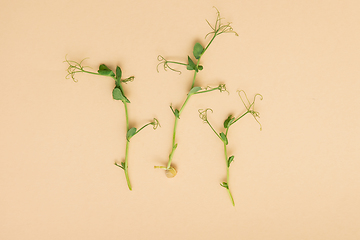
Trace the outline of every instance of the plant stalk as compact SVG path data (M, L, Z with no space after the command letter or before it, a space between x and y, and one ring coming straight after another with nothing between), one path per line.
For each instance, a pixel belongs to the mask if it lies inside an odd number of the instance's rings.
M176 135L178 120L179 118L178 119L175 115L174 127L173 132L172 145L172 149L170 155L169 153L169 158L168 163L166 169L169 170L171 166L171 164L176 147L175 139ZM214 35L201 54L197 60L196 69L198 69L200 61L202 56L206 51L217 35L215 33ZM188 101L193 94L188 94L186 99L181 108L179 111L179 117L184 109ZM192 83L190 90L194 87L197 74L197 72L195 69L193 78Z
M229 181L229 168L228 163L227 150L226 143L224 143L224 150L225 160L227 168L227 190L230 198L233 205L234 207L235 205L235 203L230 190Z
M126 144L125 157L124 170L126 178L127 183L129 190L132 190L132 188L129 177L128 170L128 154L129 146L129 142L126 138ZM123 102L125 111L126 123L126 133L128 132L129 128L128 111L127 107L127 103L125 102Z

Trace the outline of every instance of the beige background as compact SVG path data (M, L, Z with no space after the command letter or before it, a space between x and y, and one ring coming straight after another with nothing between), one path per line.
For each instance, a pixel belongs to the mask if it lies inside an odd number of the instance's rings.
M235 1L144 1L44 1L3 1L0 11L1 25L0 51L1 57L0 116L0 239L8 240L19 239L87 239L257 239L302 239L360 239L360 149L359 109L360 69L360 1L261 0ZM231 94L217 92L195 96L190 101L179 122L177 141L179 146L173 159L179 173L175 179L166 179L162 170L153 170L154 165L165 164L170 151L173 119L169 104L179 108L191 84L192 73L184 70L182 76L172 72L156 72L157 58L159 54L174 60L185 61L196 41L206 44L204 37L210 30L205 21L215 22L215 11L211 6L216 6L226 20L233 22L233 26L240 36L220 35L202 58L204 69L198 76L197 85L202 86L226 83ZM65 78L67 65L63 63L66 53L73 61L89 57L86 64L96 69L102 62L114 69L119 64L125 76L135 75L135 81L125 86L127 95L130 100L129 111L132 126L139 127L156 116L163 126L155 131L149 127L131 140L129 170L134 191L128 191L122 170L112 165L115 160L120 161L124 157L125 134L123 105L111 98L113 80L79 73L77 83ZM232 127L229 136L229 153L236 156L230 170L230 179L236 207L232 207L226 191L218 185L226 176L222 144L198 116L198 108L211 107L215 112L208 117L218 132L228 114L241 114L245 109L235 91L244 89L250 97L260 92L265 98L256 105L263 128L262 132L250 115Z

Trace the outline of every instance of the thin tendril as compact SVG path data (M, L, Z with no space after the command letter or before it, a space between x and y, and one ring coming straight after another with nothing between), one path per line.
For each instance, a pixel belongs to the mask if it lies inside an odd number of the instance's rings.
M158 66L162 64L165 66L163 66L165 71L167 71L167 68L171 70L179 73L180 75L181 73L181 71L171 68L168 63L168 59L167 61L163 56L159 55L157 58L160 62L157 66L157 72L159 72L158 67L160 67Z
M199 109L198 112L199 112L199 116L203 121L204 123L208 122L207 117L207 111L211 111L213 114L213 110L209 108L208 108L204 110L203 109Z
M79 63L75 61L68 60L66 55L64 63L65 62L69 64L69 68L68 66L67 71L68 73L65 78L68 79L69 79L69 74L75 83L76 82L79 81L73 76L77 73L85 71L84 70L84 68L90 68L87 66L82 66L82 62L89 58L86 58L82 59Z
M219 91L222 92L227 92L228 94L229 95L230 95L229 91L226 89L226 85L224 84L220 84L218 87Z
M211 25L207 19L206 21L211 28L215 31L215 30Z
M153 120L154 121L149 124L153 125L153 129L155 130L156 128L160 126L161 127L160 123L159 122L155 117Z
M257 94L255 95L252 103L251 104L247 96L247 95L244 90L237 91L240 97L240 98L248 112L251 114L258 123L260 126L260 130L262 130L262 126L258 119L259 117L260 119L260 113L254 110L255 102L257 96L259 96L261 101L262 99L263 101L263 96L261 94ZM248 104L248 107L247 105L244 101L243 97L242 97L241 93L243 93L245 97Z
M215 87L208 86L204 88L201 89L205 91L206 91L218 89L220 92L228 92L226 93L230 94L228 90L226 88L226 84L219 84L219 86ZM203 92L198 92L201 93Z
M217 36L223 33L234 33L237 37L238 35L233 29L231 26L231 22L227 22L229 23L223 25L221 21L221 20L225 18L221 18L219 10L215 7L214 8L216 9L217 13L217 17L215 22L214 27L206 20L206 21L209 25L213 31L209 32L205 37L205 38L209 35L214 34L214 36Z

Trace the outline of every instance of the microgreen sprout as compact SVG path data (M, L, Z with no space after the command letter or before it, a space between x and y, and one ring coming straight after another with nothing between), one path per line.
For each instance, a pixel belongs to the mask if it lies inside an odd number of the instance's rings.
M182 105L179 109L174 109L171 104L170 108L173 113L175 118L172 141L172 146L171 151L169 155L168 162L166 166L155 166L155 168L165 169L167 177L168 176L167 172L173 169L172 177L176 175L176 170L171 165L174 153L177 147L176 138L176 133L178 121L186 105L191 97L192 96L197 94L209 92L217 90L221 92L227 91L225 84L221 84L216 87L209 87L203 88L195 85L196 76L199 71L203 70L203 66L200 63L201 58L216 37L223 33L234 33L237 37L238 35L232 28L230 23L222 24L220 15L219 11L215 8L217 12L217 18L213 27L207 20L207 23L211 26L212 31L208 33L205 37L212 35L211 39L205 47L205 48L198 42L194 44L193 51L194 60L189 55L187 58L187 63L180 62L174 61L170 61L159 54L158 59L160 62L157 66L157 72L159 66L163 65L165 71L169 69L178 73L181 74L181 71L174 68L173 65L178 65L185 66L188 71L194 71L191 87L187 95L185 100Z
M127 183L129 189L132 190L128 172L128 159L129 143L131 138L142 130L146 127L152 125L154 130L160 125L159 121L155 118L150 122L138 129L134 127L129 128L129 123L128 108L127 104L130 103L129 99L125 96L123 87L121 83L126 83L134 81L134 76L122 79L122 69L117 65L115 73L104 64L100 64L98 71L96 72L85 70L85 68L90 68L82 65L82 64L85 59L79 62L67 60L65 57L65 62L69 65L67 70L68 74L66 78L72 77L73 81L77 82L77 79L75 79L75 74L80 73L86 73L95 75L106 76L111 77L115 81L115 85L112 94L113 99L122 101L125 110L126 130L126 136L125 159L119 164L115 162L115 165L124 170Z
M252 102L250 102L245 92L242 90L238 92L239 96L247 111L238 117L234 117L231 115L224 121L223 126L225 131L218 133L213 127L208 120L208 116L207 115L208 111L214 112L211 108L203 109L199 109L199 116L203 121L203 122L208 124L211 129L216 135L223 143L224 149L224 153L226 165L227 173L226 181L219 184L227 190L229 195L233 206L236 206L234 200L230 190L229 179L229 169L230 165L234 160L234 156L228 157L227 149L228 141L228 133L230 126L231 126L247 114L251 114L254 118L260 125L260 130L262 130L261 124L258 120L260 114L254 110L255 100L259 96L261 101L263 99L262 95L256 94Z

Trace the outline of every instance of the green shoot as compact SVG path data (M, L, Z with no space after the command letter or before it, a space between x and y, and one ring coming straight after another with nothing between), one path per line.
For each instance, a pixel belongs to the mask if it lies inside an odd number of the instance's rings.
M138 130L134 127L129 128L129 122L128 109L127 104L130 103L129 99L125 96L123 87L121 83L126 83L134 81L134 75L122 80L122 70L118 65L115 72L114 72L104 64L100 65L97 72L85 70L88 67L81 65L85 59L79 62L67 60L65 57L65 62L69 65L67 70L68 74L66 78L72 77L73 81L77 82L77 79L75 79L75 74L80 73L86 73L96 75L111 77L114 81L115 84L112 92L112 96L114 100L119 100L123 103L125 111L126 129L126 139L125 156L125 160L119 164L115 162L115 165L123 169L129 190L132 190L128 172L128 157L129 145L130 139L146 127L150 125L155 129L160 126L159 121L155 118L150 122L146 124L139 129Z
M213 127L208 120L208 116L207 115L208 111L214 112L213 110L208 108L203 110L204 109L199 109L199 117L204 121L202 122L207 123L210 128L223 143L224 151L224 155L226 164L227 172L227 181L219 184L227 190L231 201L234 207L235 205L234 200L230 190L229 179L229 169L231 164L234 160L234 156L228 157L227 149L228 141L228 132L230 127L236 122L246 115L251 114L254 118L260 125L260 130L262 130L261 124L258 120L260 114L254 110L255 100L259 96L261 101L263 99L262 95L258 94L254 96L253 102L250 102L245 92L242 90L238 92L240 98L246 109L245 113L244 113L238 117L234 117L231 115L224 121L223 126L226 131L218 133Z
M170 61L159 54L158 59L160 62L157 66L157 72L160 65L163 65L164 70L171 70L180 74L181 74L181 71L174 68L173 65L185 66L188 71L194 71L192 82L190 89L180 109L174 109L171 105L170 108L174 115L175 119L173 131L172 144L171 151L169 155L168 162L166 166L155 166L155 168L165 169L167 171L174 169L176 176L176 171L171 165L175 150L177 146L176 139L176 134L178 121L188 102L193 95L219 90L221 92L227 91L225 84L221 84L216 87L208 87L204 88L195 86L195 82L197 75L199 71L203 70L203 66L200 63L201 58L207 50L213 41L216 37L223 33L233 33L237 36L239 35L231 28L231 23L223 24L221 21L222 19L218 10L216 8L217 14L216 20L214 26L213 26L207 21L210 26L212 30L205 37L205 38L209 35L213 36L205 47L200 43L196 43L193 48L193 55L194 59L187 55L187 62L182 62Z

